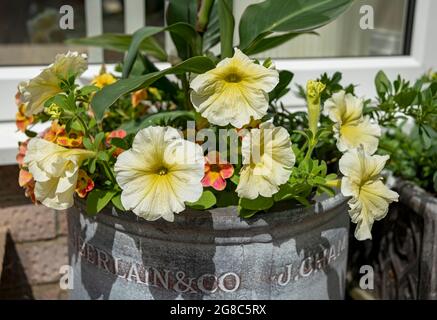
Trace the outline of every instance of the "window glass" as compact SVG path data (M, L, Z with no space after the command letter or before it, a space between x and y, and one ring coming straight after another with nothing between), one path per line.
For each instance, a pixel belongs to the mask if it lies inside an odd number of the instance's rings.
M146 25L164 26L165 0L145 0L141 10L127 9L123 0L20 0L2 1L0 3L0 66L23 65L38 65L50 63L56 54L69 50L88 51L87 47L67 45L63 41L73 38L85 37L90 31L99 29L103 32L124 33L126 26L126 16L130 19L143 15ZM349 10L339 19L317 31L319 35L303 35L277 48L263 53L257 57L288 58L335 57L368 56L387 56L408 54L412 22L411 18L415 0L356 0ZM63 14L59 13L60 8L65 5L72 6L74 13L74 29L63 29L59 22ZM361 11L366 6L373 8L374 29L363 29L359 24L364 15ZM92 62L104 62L109 63L119 61L121 54L107 51L102 55L93 55ZM260 0L234 0L234 11L237 20L247 6ZM160 33L157 40L169 51L173 50L168 37ZM101 8L92 4L101 3ZM238 31L235 35L238 44ZM98 19L92 17L103 17Z

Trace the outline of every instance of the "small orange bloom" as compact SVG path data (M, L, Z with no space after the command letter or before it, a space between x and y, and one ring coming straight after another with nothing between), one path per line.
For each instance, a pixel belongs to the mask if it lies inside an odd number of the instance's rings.
M20 168L23 166L23 161L27 151L27 145L29 140L27 140L27 141L19 143L19 149L18 153L16 157L16 160Z
M25 132L28 126L33 123L33 116L28 116L30 117L25 116L25 106L27 106L23 103L21 103L18 108L18 112L16 114L16 124L17 128L22 132Z
M85 198L87 194L88 193L94 189L94 183L93 181L87 174L84 170L80 169L78 173L78 178L76 188L75 190L79 197L81 198Z
M134 92L131 97L131 102L133 107L137 107L140 103L142 101L147 99L148 98L148 94L147 89L141 89L139 90Z
M233 165L221 159L220 154L215 151L211 151L205 158L205 174L201 184L205 187L211 187L218 191L224 190L226 186L226 179L230 178L234 173L234 169Z
M126 131L122 129L117 129L119 130L115 130L108 134L107 133L106 139L106 143L109 147L111 144L111 139L114 138L120 138L122 139L126 137L127 136L127 132ZM124 151L126 151L120 148L118 148L114 151L113 156L116 157Z
M35 184L35 182L31 173L26 170L22 169L21 169L19 173L19 186L25 189L25 196L31 199L32 202L36 204L37 202L34 192Z
M79 147L82 145L82 141L83 137L81 133L78 133L72 130L68 135L64 125L59 125L57 121L53 121L50 128L44 132L43 137L46 140L52 142L64 147Z

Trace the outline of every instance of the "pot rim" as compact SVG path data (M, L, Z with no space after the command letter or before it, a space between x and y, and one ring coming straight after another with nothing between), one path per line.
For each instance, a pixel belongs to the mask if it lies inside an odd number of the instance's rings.
M250 233L262 234L273 228L285 229L289 231L298 232L297 228L304 230L306 225L310 224L314 226L326 223L341 213L346 213L346 203L347 199L340 192L336 196L318 200L308 207L288 202L278 203L266 213L259 213L253 217L246 219L238 216L238 208L233 206L202 211L189 209L175 215L174 223L160 219L153 221L149 221L137 216L132 212L122 212L117 210L112 206L108 206L100 213L93 217L83 214L86 206L84 201L75 201L75 207L78 208L84 218L111 226L117 230L135 234L153 233L158 232L167 234L182 232L192 232L197 235L216 233L221 235L226 232L228 237ZM343 206L345 210L335 210Z

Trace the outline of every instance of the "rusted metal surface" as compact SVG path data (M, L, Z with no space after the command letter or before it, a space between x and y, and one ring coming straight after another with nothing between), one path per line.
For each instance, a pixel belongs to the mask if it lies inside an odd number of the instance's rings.
M188 211L177 216L173 224L162 220L147 222L129 213L119 213L114 210L107 210L93 219L83 215L83 207L79 204L68 212L70 262L74 272L74 288L70 293L70 299L340 299L344 298L349 226L346 200L341 195L318 203L312 207L291 209L283 206L268 214L260 214L254 219L240 220L235 207L216 209L204 212Z
M351 240L349 267L357 282L359 275L359 268L363 265L371 265L374 269L375 275L374 280L375 288L373 294L376 298L383 299L437 299L437 199L411 183L398 180L395 187L396 191L401 195L399 203L391 205L387 217L382 221L375 223L373 231L373 240L360 243Z

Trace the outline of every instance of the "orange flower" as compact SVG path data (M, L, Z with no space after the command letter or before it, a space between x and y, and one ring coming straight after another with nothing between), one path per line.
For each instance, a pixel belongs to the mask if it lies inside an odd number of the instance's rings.
M78 178L76 188L75 190L79 197L81 198L85 198L87 194L88 193L94 189L94 183L93 181L87 174L84 170L80 169L78 173Z
M215 151L211 151L205 158L205 174L201 184L205 187L211 187L218 191L224 190L226 186L226 179L232 177L234 170L232 164L222 160L219 153Z
M33 123L33 116L28 116L30 117L25 116L25 109L26 105L23 103L21 103L18 108L18 112L16 114L16 124L17 128L22 132L25 132L28 126Z
M27 148L27 146L29 139L27 141L23 142L19 142L19 149L18 153L16 157L16 160L20 168L23 166L23 160L26 154Z
M25 189L25 196L31 199L32 202L36 204L37 203L34 192L35 184L35 182L31 173L26 170L22 169L21 169L19 173L19 186Z
M131 102L133 107L137 107L140 103L142 101L147 99L148 98L148 94L147 89L141 89L139 90L134 92L131 97Z
M82 144L82 138L83 140L82 134L72 131L68 135L64 125L59 125L57 121L53 121L50 128L43 133L43 138L48 141L53 142L61 146L68 147L80 147Z
M111 144L112 137L113 138L120 138L122 139L126 137L127 136L127 132L126 131L122 129L118 129L113 131L106 136L106 143L109 147ZM126 151L121 148L118 148L114 151L113 156L116 157L124 151Z

